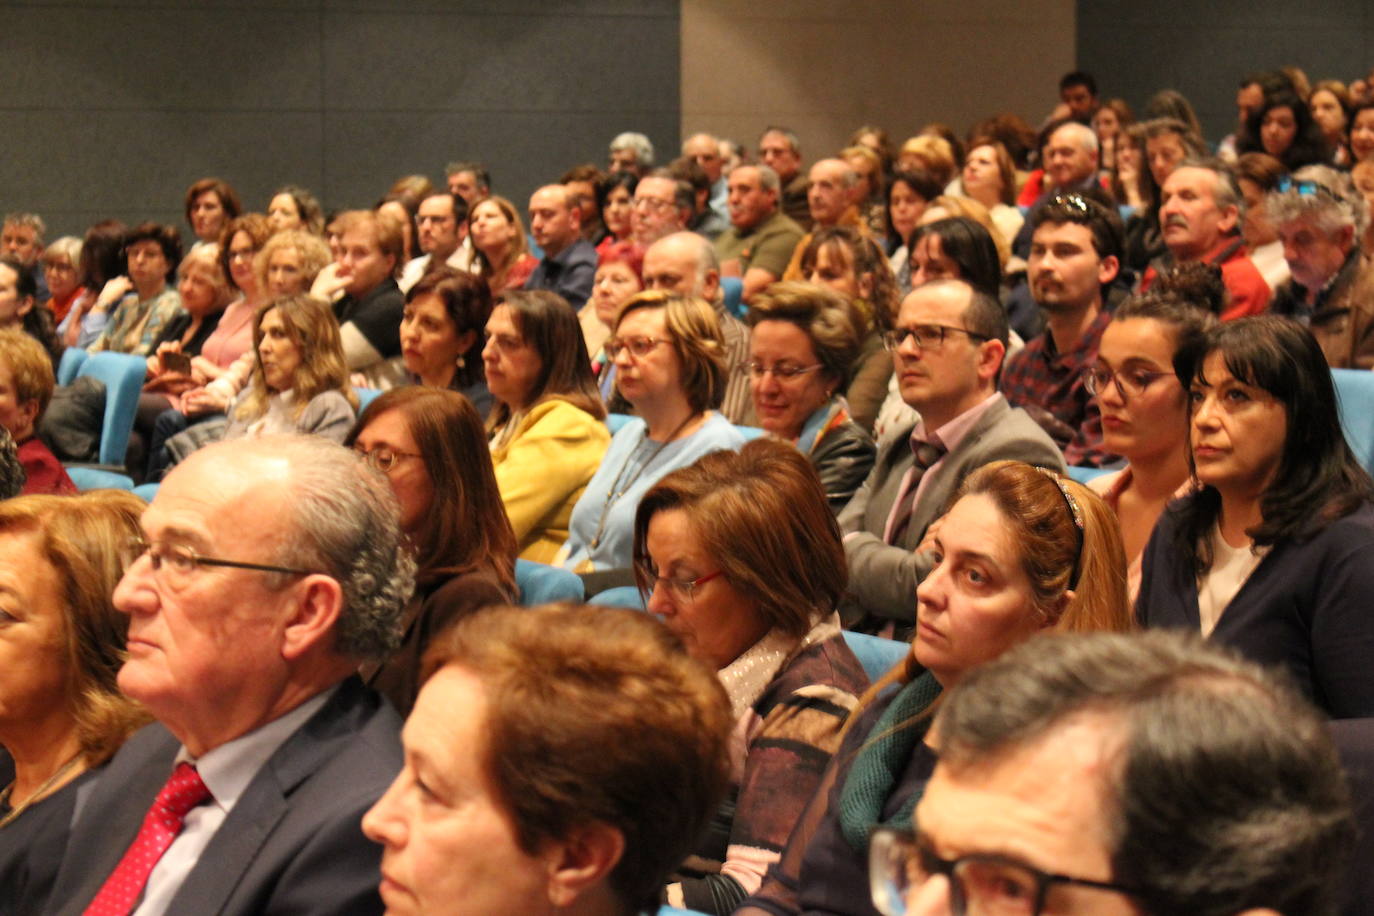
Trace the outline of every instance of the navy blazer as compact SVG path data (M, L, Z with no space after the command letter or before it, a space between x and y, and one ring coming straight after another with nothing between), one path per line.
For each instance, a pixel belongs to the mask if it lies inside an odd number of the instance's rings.
M325 706L285 741L257 773L172 900L169 914L380 914L384 910L378 891L381 849L361 833L360 818L385 791L401 767L403 757L399 737L402 722L395 710L354 676L344 681ZM110 762L78 816L60 869L48 913L77 915L92 900L136 836L149 807L170 774L180 742L156 722L137 732Z
M1264 557L1223 612L1209 640L1232 647L1256 662L1286 669L1299 689L1334 718L1374 717L1374 619L1369 603L1374 591L1374 507L1368 503L1303 542L1288 541L1277 544ZM1190 559L1174 548L1182 499L1164 511L1144 552L1141 586L1135 608L1142 626L1179 628L1200 632L1198 590Z

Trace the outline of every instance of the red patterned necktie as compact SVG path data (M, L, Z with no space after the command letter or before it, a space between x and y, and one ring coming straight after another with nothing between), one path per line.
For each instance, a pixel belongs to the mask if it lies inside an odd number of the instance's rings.
M184 817L189 811L209 798L210 793L193 766L182 761L176 768L153 802L134 841L84 912L84 916L126 916L139 898L152 870L182 829Z

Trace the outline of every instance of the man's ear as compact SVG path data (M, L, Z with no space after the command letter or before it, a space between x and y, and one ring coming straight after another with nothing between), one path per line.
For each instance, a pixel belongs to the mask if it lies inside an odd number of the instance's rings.
M285 625L283 634L282 655L290 661L304 655L322 642L330 639L341 612L343 603L342 588L336 580L324 574L312 574L296 585L297 594L295 608Z
M998 372L1003 368L1006 352L1006 347L1000 340L992 339L979 344L977 371L980 378L991 380L996 379Z
M552 845L548 851L549 861L548 895L551 902L557 907L568 907L578 898L597 886L612 872L623 856L625 847L624 836L618 828L599 822L593 822L574 830L570 836Z

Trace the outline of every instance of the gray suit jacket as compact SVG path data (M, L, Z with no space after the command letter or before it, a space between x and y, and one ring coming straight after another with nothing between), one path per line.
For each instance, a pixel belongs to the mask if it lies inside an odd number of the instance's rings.
M885 526L905 474L915 463L909 442L915 423L897 432L883 448L864 483L839 516L849 568L849 599L844 610L847 624L866 617L890 619L909 624L915 621L915 588L934 565L928 554L915 554L928 526L942 514L965 477L977 468L996 460L1011 459L1064 471L1064 458L1052 439L1021 408L1011 408L1000 395L959 444L932 472L904 534L894 546L883 541Z
M169 914L379 914L384 911L378 892L381 847L364 838L359 823L364 812L381 796L403 764L399 733L402 723L395 710L354 676L346 680L320 711L286 741L258 772L172 900ZM169 775L180 742L156 722L133 736L110 762L76 820L47 913L80 915L133 841L149 807Z

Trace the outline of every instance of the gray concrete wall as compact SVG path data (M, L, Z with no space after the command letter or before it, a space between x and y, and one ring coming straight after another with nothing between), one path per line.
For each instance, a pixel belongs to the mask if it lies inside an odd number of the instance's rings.
M1173 88L1183 93L1193 105L1211 142L1234 130L1236 113L1234 102L1238 81L1251 71L1293 65L1302 67L1312 81L1333 77L1347 83L1374 68L1374 3L1364 0L1214 0L1203 4L1189 0L1078 0L1077 57L1081 67L1097 75L1103 95L1123 97L1138 111L1158 89Z
M39 211L50 223L49 239L111 216L130 222L151 218L174 222L186 232L181 200L190 182L213 173L233 183L250 209L264 209L274 188L289 181L311 188L330 209L372 205L398 176L418 171L441 183L446 162L477 158L490 164L496 188L524 209L530 191L577 161L605 162L608 139L623 129L640 129L669 150L677 147L679 119L679 16L677 0L397 0L147 0L0 2L0 54L6 72L0 110L6 129L0 181L0 208Z

